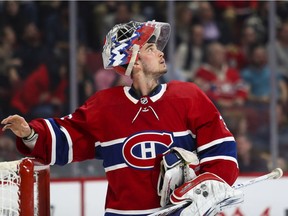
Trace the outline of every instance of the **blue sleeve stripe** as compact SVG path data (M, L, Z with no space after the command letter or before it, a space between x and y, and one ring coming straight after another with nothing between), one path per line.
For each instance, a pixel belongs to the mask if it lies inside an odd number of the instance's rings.
M62 126L61 125L60 129L64 134L66 137L69 149L68 152L68 162L66 163L71 163L73 160L73 147L72 140L68 131Z
M231 157L236 159L237 158L236 143L235 141L228 141L215 145L211 146L211 147L204 150L200 152L199 151L199 156L200 160L201 160L208 157L222 156L226 156Z
M56 164L60 165L64 165L72 161L73 160L73 156L72 141L67 130L63 127L60 127L53 119L49 118L48 120L45 120L47 124L51 134L52 140L52 144L51 161L50 165Z
M46 118L45 121L48 127L51 137L51 158L50 165L54 165L56 161L56 139L54 131L52 126L50 122L50 120L49 122Z
M226 137L214 140L210 142L200 146L200 147L197 148L197 151L200 152L205 150L216 145L220 144L224 142L230 141L234 141L235 143L235 140L233 136L228 136L230 137Z

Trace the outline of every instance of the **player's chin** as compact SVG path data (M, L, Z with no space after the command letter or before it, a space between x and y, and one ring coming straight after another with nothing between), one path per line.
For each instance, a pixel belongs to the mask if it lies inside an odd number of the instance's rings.
M167 73L167 69L166 64L165 64L161 65L161 67L159 69L160 73L163 74Z
M160 77L167 73L167 69L165 70L160 70L159 73L159 77Z

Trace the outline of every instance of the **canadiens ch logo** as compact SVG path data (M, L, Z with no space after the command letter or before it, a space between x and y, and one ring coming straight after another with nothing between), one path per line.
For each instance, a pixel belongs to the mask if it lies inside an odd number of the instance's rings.
M153 168L156 156L158 154L165 152L171 146L173 142L173 135L169 133L149 132L142 133L136 134L128 138L124 143L122 151L126 163L135 168L142 169L149 169Z

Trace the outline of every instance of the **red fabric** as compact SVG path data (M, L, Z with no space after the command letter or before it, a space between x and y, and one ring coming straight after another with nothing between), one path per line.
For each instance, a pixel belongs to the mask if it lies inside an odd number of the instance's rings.
M238 174L236 155L236 144L234 138L225 125L213 103L208 98L195 84L174 81L162 86L161 91L155 95L151 96L147 101L134 99L125 87L116 87L98 92L72 114L62 118L36 119L29 123L39 136L35 146L32 152L24 145L21 139L17 139L17 148L24 154L38 158L46 164L67 164L69 156L72 161L82 161L96 157L102 159L108 182L108 187L106 203L106 208L120 210L125 213L114 214L116 215L131 215L131 211L136 210L145 214L160 207L160 198L157 194L157 186L152 178L159 175L159 170L152 169L159 158L157 157L173 147L179 147L191 151L197 151L200 158L200 172L209 172L214 173L231 185L236 179ZM216 143L211 149L211 143ZM215 150L219 153L215 157Z
M238 71L235 69L231 68L227 68L227 70L225 70L225 74L223 79L220 79L213 70L212 68L203 66L205 67L198 68L200 69L196 72L195 79L200 79L202 84L201 84L200 88L206 93L209 98L215 102L220 99L231 100L233 100L239 98L246 99L247 97L247 90L244 85L244 83L241 78Z
M41 65L34 71L31 74L25 81L22 87L16 91L11 101L11 106L17 109L23 113L21 114L27 114L33 107L42 103L49 103L53 97L55 97L64 103L66 98L65 90L69 82L65 79L62 79L57 87L53 91L49 90L50 82L47 68L45 65ZM45 101L41 101L41 96L46 93L50 94Z
M230 7L239 8L252 8L254 9L258 7L258 0L241 1L227 1L219 0L215 0L215 2L213 2L216 7L220 9L226 9Z
M229 61L229 65L237 70L241 70L242 69L246 66L248 61L246 56L244 52L239 47L235 45L236 46L229 46L227 47L226 58L228 63Z

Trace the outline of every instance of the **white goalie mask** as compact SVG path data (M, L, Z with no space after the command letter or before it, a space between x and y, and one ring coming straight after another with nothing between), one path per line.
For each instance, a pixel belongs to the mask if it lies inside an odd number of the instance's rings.
M119 74L130 76L133 66L138 57L139 49L145 44L154 36L153 39L158 49L161 51L165 48L170 35L170 25L167 23L151 21L143 22L130 21L129 23L115 25L108 33L103 48L102 56L103 60L103 65L105 69L112 69L116 70Z

